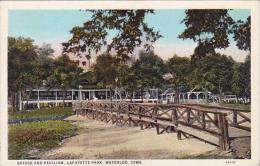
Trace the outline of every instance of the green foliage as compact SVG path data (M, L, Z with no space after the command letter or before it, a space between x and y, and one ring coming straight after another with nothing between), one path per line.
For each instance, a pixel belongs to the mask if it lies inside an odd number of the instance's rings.
M148 26L145 20L145 16L150 13L153 13L153 10L91 10L92 16L90 20L86 22L80 27L75 27L71 30L72 38L68 42L64 43L63 42L64 52L78 54L80 57L82 54L87 55L91 55L92 52L99 52L103 46L107 46L107 52L114 50L116 54L124 59L128 57L128 54L132 54L135 48L144 45L145 49L149 50L152 44L162 36L152 28ZM109 44L107 39L108 33L111 29L116 34L112 38L112 40Z
M18 92L24 92L26 88L32 88L40 85L41 81L40 75L38 75L38 70L35 70L37 67L36 63L37 55L36 51L35 51L38 47L33 44L33 40L29 38L25 38L21 37L18 38L8 37L8 92L12 99L11 104L12 102L12 108L13 110L17 110L18 104Z
M197 42L198 42L198 46L195 50L194 56L206 56L207 53L213 53L215 48L226 48L230 45L229 44L228 34L232 32L231 28L235 22L234 21L230 16L227 9L199 9L201 10L194 9L190 9L185 11L186 15L182 22L186 25L186 29L184 31L179 37L183 39L192 39Z
M51 74L48 78L47 83L49 87L55 87L64 89L71 88L79 88L77 87L79 84L79 75L81 74L83 70L82 69L78 67L78 62L72 61L67 55L63 55L59 57L54 61L54 63L53 70Z
M237 43L237 47L242 50L247 50L251 51L251 16L249 16L246 22L244 22L240 20L238 22L234 28L234 38Z
M93 71L96 77L96 80L99 84L99 86L104 87L111 87L115 85L115 80L116 78L119 74L118 67L120 64L115 57L110 54L102 54L98 56L96 60L96 63L93 68Z
M250 65L250 56L247 56L247 57L244 63L238 63L233 66L233 74L231 82L232 91L237 95L239 96L243 96L250 97L251 93L251 82Z
M39 56L43 56L48 57L49 56L53 56L54 50L52 49L50 44L43 43L43 45L37 49L36 50L36 51Z
M190 60L188 57L180 57L176 55L174 55L174 56L166 61L166 65L167 69L172 75L173 78L170 81L173 85L178 86L187 86L189 81L188 77L191 71L191 67Z
M18 37L20 38L9 37L8 40L8 91L11 97L11 101L13 110L18 110L18 105L19 93L21 93L21 97L24 101L28 99L30 93L25 93L26 90L32 90L33 88L37 88L43 85L43 81L51 88L55 87L64 89L69 88L74 88L78 86L79 82L79 76L82 71L82 69L78 67L78 62L75 62L69 59L69 57L64 55L55 59L50 58L53 54L54 51L49 44L44 44L41 48L34 45L32 39L28 38Z
M12 125L9 126L8 141L8 153L9 159L21 159L28 156L28 151L36 148L42 150L43 150L58 146L61 141L65 138L74 135L76 130L76 126L72 125L70 122L62 121L47 121L43 122L35 122Z
M181 22L185 24L186 28L179 36L179 38L186 39L192 39L198 43L198 44L193 53L192 58L196 60L206 56L208 54L214 54L216 49L224 49L228 47L230 43L229 40L229 35L232 34L234 35L234 38L237 43L238 48L242 50L250 50L251 44L250 46L251 38L251 20L250 22L251 17L248 17L247 21L243 22L240 20L236 23L229 14L227 9L199 9L201 10L193 9L185 10L186 16Z
M86 72L81 73L79 77L79 81L81 85L82 85L86 88L91 87L89 86L93 86L95 87L96 82L97 84L96 76L93 70L92 71L92 67L91 70L90 70Z
M63 116L67 116L72 115L72 108L70 107L64 107L66 108L60 107L54 107L50 108L44 108L30 111L22 112L15 112L11 111L10 110L8 119L16 119L33 118L43 118L48 117Z
M132 69L134 72L134 73L138 80L138 83L141 87L146 88L151 88L155 87L158 88L162 86L163 82L163 75L165 72L166 71L163 60L157 55L154 54L154 52L147 52L141 51L139 55L139 59L132 65Z
M29 86L31 86L35 84L35 82L39 83L38 78L39 77L35 77L33 68L34 66L34 60L36 59L37 55L35 51L37 47L33 44L33 40L29 38L23 38L21 37L17 38L9 37L8 40L8 86L9 90L13 92L24 89L25 88Z
M196 79L195 82L202 87L206 88L214 93L222 94L222 92L230 92L231 86L230 82L233 74L232 72L232 68L235 63L235 61L230 57L225 56L225 55L216 54L212 54L210 55L205 57L196 63L196 67L193 72L192 78Z

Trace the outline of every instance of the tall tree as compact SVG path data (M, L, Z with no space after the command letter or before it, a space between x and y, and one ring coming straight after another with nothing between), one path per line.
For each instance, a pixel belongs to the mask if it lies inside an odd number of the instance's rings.
M37 48L36 51L39 56L53 56L54 51L51 46L51 44L49 44L43 43L41 47Z
M118 74L118 72L117 67L118 63L116 63L116 58L110 54L102 54L97 57L96 62L93 67L93 71L96 77L96 80L98 84L98 86L103 87L108 87L110 88L115 86L115 79L117 78Z
M232 90L237 96L244 97L250 97L251 93L251 85L250 64L250 57L249 54L245 60L245 62L241 63L236 63L233 68L233 75L231 81L232 86Z
M179 36L179 38L186 39L194 39L192 40L198 43L198 44L194 51L192 58L195 60L202 57L206 56L208 54L214 54L216 48L220 49L224 49L228 47L230 43L229 40L229 35L233 35L234 39L237 43L236 44L239 49L244 50L251 50L251 17L249 16L245 22L240 20L235 22L229 14L229 9L204 9L200 10L194 9L190 9L185 11L186 16L181 22L185 24L186 28Z
M24 92L25 93L26 89L30 87L34 87L40 84L40 79L38 75L36 74L34 69L35 67L35 60L37 57L36 51L35 51L37 47L33 44L33 40L29 38L25 38L21 37L17 38L12 37L8 37L8 91L11 97L12 107L13 110L18 110L18 99L23 97Z
M247 50L251 51L251 16L249 16L245 22L244 22L240 20L237 23L234 27L234 38L237 43L236 44L239 49L243 50Z
M233 73L233 66L235 63L233 59L224 55L218 54L214 54L207 56L197 62L198 73L200 73L197 79L201 85L207 89L208 89L214 93L217 93L221 95L225 92L230 92L231 90L231 80Z
M170 73L172 77L169 80L172 85L173 83L176 92L175 95L175 100L178 104L179 100L179 92L180 86L184 87L186 86L187 88L189 82L188 77L191 71L190 60L189 58L185 57L180 57L176 55L175 55L167 61L166 64L168 72Z
M186 28L179 36L179 38L186 39L191 39L198 43L198 44L194 51L193 58L198 58L206 56L209 53L214 53L216 48L226 48L229 46L229 42L228 35L232 33L232 29L235 22L229 14L227 9L190 9L185 11L186 16L181 22L185 24Z
M67 42L63 44L63 49L65 53L72 53L81 56L82 54L89 55L100 52L102 50L103 46L107 46L106 52L108 53L112 50L119 56L124 57L128 57L129 54L132 54L135 48L141 46L148 50L151 48L151 44L162 36L145 22L145 16L150 13L153 13L153 10L92 10L87 12L92 12L91 20L87 21L81 26L77 26L73 28L70 32L72 33L72 38ZM108 31L112 31L116 33L112 38L111 42L108 42Z
M78 66L79 62L77 61L72 61L67 55L63 55L54 60L54 64L51 75L48 77L47 82L47 86L54 88L52 87L61 88L63 91L63 99L64 101L65 94L65 90L67 90L69 88L78 88L80 81L80 74L81 74L83 70Z
M157 88L162 86L164 79L163 81L163 76L166 70L164 64L163 60L157 55L152 52L153 51L148 52L142 51L139 54L139 59L135 60L137 61L133 63L132 68L137 78L139 83L138 83L141 87L141 89L146 88L152 88L156 87Z

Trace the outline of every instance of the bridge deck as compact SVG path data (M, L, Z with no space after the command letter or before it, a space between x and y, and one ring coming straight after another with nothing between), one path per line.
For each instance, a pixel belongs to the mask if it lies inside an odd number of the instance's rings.
M250 129L251 120L249 111L230 110L224 109L225 110L207 109L202 109L197 106L177 105L173 105L165 106L150 104L117 103L100 102L84 101L85 102L74 103L73 106L75 111L80 114L99 120L113 123L121 126L126 125L131 126L131 124L138 125L142 128L141 129L154 127L159 135L165 132L178 132L178 139L181 139L181 135L186 137L191 136L212 144L219 146L221 149L225 150L229 149L230 143L230 139L237 137L247 137L251 136Z

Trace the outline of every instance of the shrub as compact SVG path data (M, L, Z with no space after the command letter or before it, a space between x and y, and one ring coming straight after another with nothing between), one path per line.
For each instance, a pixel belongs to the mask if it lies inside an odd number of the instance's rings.
M58 146L61 141L65 138L74 135L76 131L76 126L66 121L47 121L43 122L35 122L27 123L12 125L9 126L9 131L8 136L9 146L8 153L9 159L21 159L28 156L28 151L36 148L41 150L45 150L54 147Z
M16 119L33 118L38 118L59 116L67 116L72 115L72 107L52 107L50 108L46 108L38 109L30 111L18 112L9 112L9 119Z

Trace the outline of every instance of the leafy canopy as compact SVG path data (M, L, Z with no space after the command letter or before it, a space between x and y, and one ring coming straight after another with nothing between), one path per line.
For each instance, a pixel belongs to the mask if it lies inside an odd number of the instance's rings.
M25 38L21 37L17 38L12 37L8 37L8 87L10 91L15 91L22 90L28 87L38 85L40 81L38 75L35 74L35 69L34 71L35 64L35 60L37 57L35 50L38 47L33 44L33 40L29 38Z
M152 52L153 51L148 52L142 51L139 54L139 58L132 66L134 73L139 81L140 86L142 87L149 88L157 87L157 88L162 86L163 80L163 75L165 72L165 68L163 60L157 55Z
M74 27L71 31L72 37L68 42L63 43L63 51L66 53L72 53L82 57L83 53L86 57L93 53L97 53L102 50L103 46L107 46L106 53L114 51L116 55L120 56L124 59L128 57L128 54L132 54L135 48L141 46L148 50L151 48L151 44L157 40L162 36L152 28L148 26L144 19L146 15L153 12L153 10L91 10L92 15L91 20L85 22L82 26L78 26ZM112 30L115 34L110 41L108 38L108 32L111 32Z
M228 47L230 43L229 40L229 35L232 34L234 35L234 38L237 43L238 48L244 50L250 50L250 38L251 34L250 27L251 29L250 22L250 17L248 17L247 21L243 23L240 19L238 22L235 22L228 12L228 9L199 9L201 10L194 9L190 9L185 11L186 16L181 22L185 24L186 28L179 36L179 38L184 39L191 39L198 43L198 44L194 51L192 58L196 59L204 57L208 54L214 54L216 49L224 49Z
M176 55L173 56L173 57L166 61L166 66L169 73L171 73L172 77L173 78L169 81L176 86L181 86L179 85L185 86L185 84L187 85L189 73L191 72L190 61L191 60L187 57L180 57Z
M236 44L239 49L243 50L247 50L251 51L251 18L249 15L246 22L244 22L240 20L238 22L234 28L234 39L237 43Z
M80 77L79 77L83 70L82 69L78 67L78 63L79 62L70 60L69 56L65 55L63 55L59 57L54 61L54 65L52 71L52 72L48 78L47 82L49 87L55 87L64 89L71 88L77 88L79 84L79 81Z

